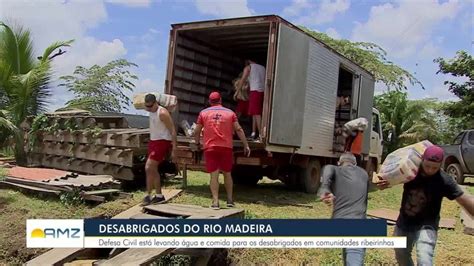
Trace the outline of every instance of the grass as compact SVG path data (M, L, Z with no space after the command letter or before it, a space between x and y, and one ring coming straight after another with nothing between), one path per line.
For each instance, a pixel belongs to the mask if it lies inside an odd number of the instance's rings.
M45 251L44 249L26 249L24 236L26 219L41 218L82 218L103 215L110 217L138 203L143 198L143 192L133 192L134 198L118 200L94 206L83 205L69 206L62 204L58 199L47 199L28 196L12 190L0 190L0 264L16 264L23 263ZM322 203L313 195L288 190L282 183L265 179L256 187L251 188L247 187L235 186L235 198L238 208L245 209L246 218L325 218L330 217L331 209ZM236 265L261 264L277 264L284 265L307 264L341 264L341 249L231 249L228 254ZM455 230L440 229L435 256L435 263L443 265L468 264L474 262L474 254L471 250L472 237L462 233L462 226L459 219L459 207L454 201L444 200L441 213L441 217L454 217L457 221ZM210 203L209 178L207 174L191 171L188 175L188 187L183 194L172 201L176 203L193 204L208 207ZM369 209L382 208L399 209L401 199L402 187L398 186L391 189L371 193L369 199ZM368 249L366 254L365 263L370 264L395 263L393 249ZM225 188L221 185L220 192L221 204L225 203ZM474 193L474 181L471 177L467 187L470 192ZM168 183L164 187L177 187L180 183ZM394 231L391 225L388 229L390 235Z
M14 148L12 147L4 147L0 149L0 157L5 157L10 158L14 157Z
M0 181L4 180L7 174L7 169L6 169L2 167L0 167Z
M32 196L28 196L16 191L8 189L0 189L0 225L0 265L21 264L46 251L45 249L26 249L25 228L27 219L43 219L47 218L68 219L104 216L111 217L139 203L143 196L143 192L135 192L132 199L121 199L93 206L83 204L77 205L64 205L59 199L51 198L41 198Z
M236 186L234 193L237 206L246 210L246 218L329 218L332 210L323 203L319 202L314 195L288 190L282 183L265 179L254 188ZM254 264L279 264L283 265L306 264L341 264L341 249L231 249L229 253L233 261L241 265ZM440 229L439 238L436 249L435 264L458 264L473 263L474 255L470 250L470 246L464 243L472 243L472 237L462 233L463 229L459 219L460 208L454 201L444 200L440 217L450 218L454 217L457 219L456 230ZM209 178L207 174L194 172L189 175L189 184L186 191L173 202L206 206L211 204L208 182ZM397 210L401 207L402 185L387 190L374 192L369 194L369 209L386 208ZM368 249L366 254L365 263L370 264L396 263L392 249ZM225 189L221 185L220 192L221 205L225 203ZM474 195L474 179L470 178L468 189ZM388 226L389 235L393 234L393 226ZM298 207L293 205L301 204L306 207ZM291 206L285 205L285 202L294 204Z

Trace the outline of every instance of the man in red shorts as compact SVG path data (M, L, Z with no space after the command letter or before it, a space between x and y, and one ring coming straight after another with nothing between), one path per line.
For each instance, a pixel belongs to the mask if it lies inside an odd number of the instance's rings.
M212 195L212 203L211 208L215 209L219 209L219 201L218 197L219 189L219 183L218 179L220 170L224 175L224 182L227 195L227 207L234 207L233 196L233 183L231 173L233 162L233 133L236 132L238 136L244 144L244 152L248 157L251 153L243 130L238 122L236 114L231 110L226 108L221 105L221 95L217 92L212 92L209 97L210 107L201 111L198 117L197 124L195 131L195 142L199 148L201 130L204 128L204 153L206 164L206 169L211 175L210 187Z
M150 112L149 118L150 138L148 145L148 158L145 165L147 194L143 200L142 206L161 202L165 200L161 190L161 183L160 176L158 172L158 166L166 157L171 150L171 157L174 159L176 144L176 131L170 113L166 108L159 106L156 100L156 96L152 94L147 94L145 97L145 103L146 111ZM151 194L154 187L155 188L156 194L152 199Z
M261 126L263 107L264 95L265 79L266 71L264 66L258 64L251 60L245 60L245 66L240 84L244 84L248 81L250 89L249 104L248 110L248 114L252 116L252 130L251 139L257 139L256 129L261 137Z

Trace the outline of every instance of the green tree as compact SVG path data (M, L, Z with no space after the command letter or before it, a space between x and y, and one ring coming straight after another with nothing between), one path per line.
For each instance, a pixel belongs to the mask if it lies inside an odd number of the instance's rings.
M133 91L134 87L133 80L138 80L137 76L131 74L128 68L137 65L124 59L118 59L110 62L104 66L95 65L89 68L77 66L73 74L61 77L64 82L59 86L64 86L70 91L74 93L75 97L66 103L66 108L75 108L100 112L120 112L130 104L130 98L123 92L128 91Z
M20 125L28 115L35 115L45 110L50 93L51 68L50 61L55 57L64 53L60 48L66 46L70 46L73 40L62 42L55 42L45 49L41 57L36 58L33 54L33 43L30 35L30 31L19 27L13 29L4 23L0 22L0 68L0 110L0 134L4 140L10 135L14 135L15 141L15 154L18 164L25 164L26 158L23 147L24 142L23 137L19 132Z
M354 62L358 64L373 74L376 81L384 83L389 89L392 88L397 90L406 89L405 82L408 81L413 85L418 84L424 89L423 85L409 72L392 62L388 61L386 57L387 53L381 47L376 44L367 42L353 42L343 39L340 40L331 38L327 34L314 31L304 27L300 27L306 32Z
M432 106L428 106L429 110L434 113L435 120L437 127L437 136L436 140L435 140L437 144L451 144L455 137L464 129L466 125L462 118L449 116L446 111L452 103L450 102L437 102Z
M464 51L458 51L455 57L447 60L440 58L438 58L433 61L439 64L439 71L436 73L450 74L456 77L460 77L468 79L463 83L459 83L452 81L445 81L444 84L449 85L448 89L461 100L447 105L446 106L446 113L452 117L458 118L462 120L467 128L474 128L474 60L471 55Z
M408 100L407 93L396 91L389 91L375 97L375 105L381 114L381 120L383 127L384 138L388 142L384 145L385 151L385 155L401 147L408 145L427 139L433 142L437 143L437 132L436 113L430 110L430 106L433 107L436 103L436 99L430 99L416 100L412 101Z

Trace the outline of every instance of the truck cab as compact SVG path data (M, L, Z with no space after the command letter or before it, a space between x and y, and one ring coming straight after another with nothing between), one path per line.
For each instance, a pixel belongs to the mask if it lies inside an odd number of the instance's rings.
M380 116L380 112L376 108L372 108L372 127L370 135L370 143L369 158L367 168L368 174L371 179L373 171L377 172L382 159L383 147L383 138L381 122Z
M445 145L441 146L445 153L445 158L442 165L444 170L456 180L458 184L463 184L466 175L474 175L474 128L469 130L465 130L458 134L451 145Z

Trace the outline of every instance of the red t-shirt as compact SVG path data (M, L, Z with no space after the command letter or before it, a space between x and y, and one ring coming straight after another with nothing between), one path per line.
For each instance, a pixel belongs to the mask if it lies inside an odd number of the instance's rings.
M234 128L233 123L237 121L237 117L235 113L231 110L220 105L216 105L208 108L201 111L198 117L197 124L203 125L204 133L204 149L207 150L211 149L215 147L233 148L233 136Z

